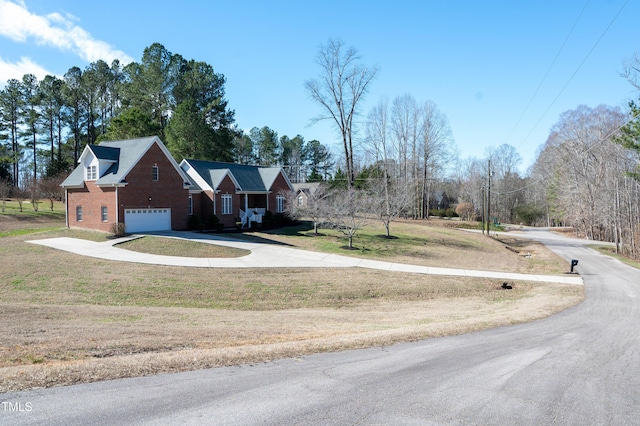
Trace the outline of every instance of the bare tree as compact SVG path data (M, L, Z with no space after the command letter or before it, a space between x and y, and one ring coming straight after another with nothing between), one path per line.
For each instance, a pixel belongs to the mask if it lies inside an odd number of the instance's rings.
M57 200L61 200L64 194L62 187L60 185L65 178L61 175L58 176L46 177L41 180L40 188L43 196L49 200L50 204L50 210L53 211L54 209L54 202Z
M520 204L524 203L524 189L525 184L523 179L518 172L518 167L521 163L522 159L515 147L507 144L502 144L496 149L490 149L489 159L491 160L492 184L491 212L503 222L511 222L515 219L514 209Z
M640 52L635 52L632 58L626 59L623 63L623 70L621 74L624 77L637 89L640 90Z
M390 229L390 224L409 211L412 205L413 195L408 191L406 186L394 183L383 182L382 179L372 183L370 187L371 191L369 195L372 205L370 209L376 212L378 217L382 222L385 227L385 237L391 238Z
M28 191L22 187L18 187L13 189L13 196L16 200L18 203L20 212L23 212L23 205L24 201L28 199L30 195L29 191Z
M395 174L391 167L391 162L389 156L391 149L388 142L388 130L387 126L388 108L386 99L381 99L378 105L372 109L368 116L366 128L367 137L366 139L373 150L376 164L381 165L383 173L381 181L373 186L377 190L378 210L381 219L385 225L387 238L390 236L389 225L393 218L396 210L393 205L390 188L391 182L391 176ZM404 190L401 193L406 194Z
M459 203L456 207L455 211L457 215L461 217L465 220L470 221L473 216L474 216L475 210L473 204L469 202L462 202L464 203Z
M398 155L397 159L400 169L398 178L408 186L411 181L415 182L417 162L416 164L418 142L421 129L420 119L421 115L418 105L414 98L408 94L394 98L391 113L391 131L393 135L395 144L395 148Z
M419 211L419 217L428 217L428 208L431 196L430 185L443 170L446 164L450 163L454 155L453 144L453 139L448 119L445 114L440 111L434 102L426 101L421 109L422 119L422 126L421 131L422 143L420 148L422 155L422 176L416 179L420 188L418 201L420 206Z
M308 218L312 220L314 228L314 234L319 236L318 228L320 223L329 217L329 192L327 187L324 183L320 183L314 190L309 191L303 204L297 201L295 193L291 193L291 200L289 203L290 209L290 215L296 218Z
M321 67L321 73L317 79L308 80L304 85L314 101L320 105L323 112L313 119L313 123L327 119L332 120L340 133L344 149L348 186L352 186L355 180L353 143L355 128L355 120L361 103L378 71L377 67L370 68L363 65L359 62L360 56L355 48L345 48L343 41L331 39L326 44L320 47L316 62Z
M458 163L456 177L459 188L461 202L469 202L473 204L475 212L480 215L484 215L484 203L486 179L486 163L476 158L470 158Z
M367 193L351 187L347 189L334 192L331 197L329 214L329 218L344 235L348 237L348 249L354 249L353 243L353 239L357 231L370 222L369 215L371 212L371 200Z
M614 217L622 209L623 201L617 204L616 198L623 193L619 189L625 187L623 180L626 171L631 166L626 163L624 148L612 142L612 137L616 135L625 118L620 109L602 105L592 109L583 105L562 114L554 127L536 163L536 169L545 171L540 184L546 188L550 204L556 209L552 213L561 220L575 227L589 239L606 239L613 241L621 222Z
M13 187L12 183L7 179L0 179L0 198L2 202L1 209L1 210L4 214L6 207L6 200L9 196Z
M34 211L37 212L39 208L40 192L39 183L37 179L32 176L24 175L23 179L25 190L27 196L30 200Z

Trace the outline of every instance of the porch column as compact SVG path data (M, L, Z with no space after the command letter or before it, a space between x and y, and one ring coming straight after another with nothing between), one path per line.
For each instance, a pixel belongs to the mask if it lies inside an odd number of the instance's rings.
M244 194L245 206L245 213L249 212L248 211L248 194Z

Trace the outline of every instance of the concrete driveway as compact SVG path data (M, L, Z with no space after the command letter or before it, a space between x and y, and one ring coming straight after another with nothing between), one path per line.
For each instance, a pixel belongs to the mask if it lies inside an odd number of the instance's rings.
M249 242L221 236L191 232L179 232L170 231L147 235L178 238L243 249L250 251L249 255L237 258L197 258L155 255L136 252L118 248L117 244L140 236L133 236L101 242L96 242L64 237L29 241L29 242L85 256L116 261L174 266L213 268L283 268L354 267L423 274L491 278L509 280L518 280L583 285L583 279L576 275L537 275L489 271L430 267L362 259L353 257L302 250L279 244Z

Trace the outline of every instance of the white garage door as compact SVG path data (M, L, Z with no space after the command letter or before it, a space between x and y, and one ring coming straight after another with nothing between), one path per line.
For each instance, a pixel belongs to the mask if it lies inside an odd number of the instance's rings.
M125 209L125 231L128 233L143 232L167 230L171 230L171 209L167 208L158 208L156 209Z

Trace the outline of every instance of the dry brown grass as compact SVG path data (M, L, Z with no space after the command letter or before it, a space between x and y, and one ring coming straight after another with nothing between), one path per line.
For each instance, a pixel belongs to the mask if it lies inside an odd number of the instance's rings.
M500 290L501 282L496 280L429 276L360 269L318 269L216 270L196 268L164 267L95 260L27 243L29 239L70 234L66 231L0 238L0 312L4 325L0 330L0 392L236 364L297 356L314 352L364 347L459 333L540 318L579 303L583 297L583 287L515 281L513 290ZM456 234L457 241L449 248L444 240L437 245L450 257L492 259L497 264L522 272L521 256L505 248L504 243L488 241L489 248L479 243L474 235ZM438 266L450 265L450 258L437 263L432 255L426 252L407 263L419 263L426 259ZM536 268L553 268L554 260L540 262ZM382 253L383 259L394 255ZM418 229L415 233L431 231Z
M277 232L257 232L249 234L261 239L272 240L308 250L329 251L343 255L377 259L393 262L439 267L486 270L536 274L557 274L566 272L569 268L568 263L557 256L543 245L531 240L514 238L505 232L499 232L497 239L453 227L460 222L436 219L427 221L403 220L391 223L391 232L394 239L383 239L384 230L381 224L374 221L365 229L358 231L353 244L359 249L354 251L340 250L345 244L345 238L338 230L320 230L324 235L320 237L312 237L306 230L294 235L282 235Z
M199 242L172 238L156 237L141 237L116 245L120 248L133 251L151 254L169 256L207 258L224 258L241 257L250 254L249 250L227 247Z

